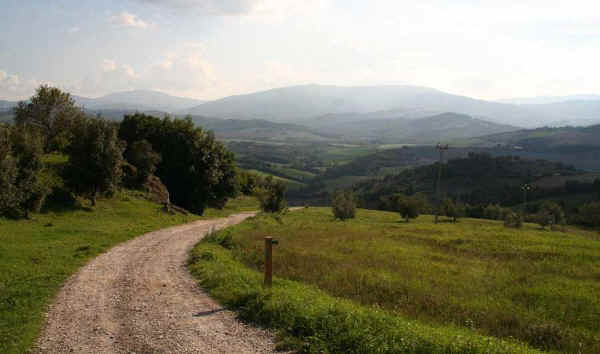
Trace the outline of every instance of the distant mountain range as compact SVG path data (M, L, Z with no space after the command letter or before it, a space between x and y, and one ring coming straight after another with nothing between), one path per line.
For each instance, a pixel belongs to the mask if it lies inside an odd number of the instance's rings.
M518 149L533 150L549 150L555 148L571 151L588 149L592 147L596 148L600 148L600 124L586 127L577 127L543 128L529 129L490 135L467 140L467 145L474 146L489 147L501 145L502 146L511 146Z
M265 119L280 122L290 122L310 125L317 117L321 119L334 118L339 121L357 121L357 115L369 114L386 118L399 118L412 119L426 117L447 112L453 112L501 124L523 127L537 127L556 124L584 125L600 122L600 100L578 101L569 101L548 104L520 105L488 101L450 94L430 88L413 86L377 86L347 87L316 85L304 85L269 90L243 95L231 96L203 104L185 111L191 114L215 117L241 119ZM552 105L560 105L560 110Z
M470 116L478 122L486 121L510 127L534 128L544 126L582 126L600 123L600 95L583 95L552 97L518 98L494 102L446 93L432 88L413 86L366 86L348 87L317 85L303 85L280 88L243 95L231 96L208 102L187 98L177 97L155 91L141 90L114 93L97 98L73 96L76 102L90 112L113 116L118 112L165 112L182 116L188 114L196 116L243 120L267 120L275 122L305 125L311 128L335 123L386 120L401 121L430 117L449 112ZM0 111L7 111L17 103L9 101L0 101Z
M200 100L178 97L155 91L141 90L130 91L114 93L97 98L89 98L78 96L72 96L77 104L89 110L128 110L151 111L178 112L196 106L205 102Z

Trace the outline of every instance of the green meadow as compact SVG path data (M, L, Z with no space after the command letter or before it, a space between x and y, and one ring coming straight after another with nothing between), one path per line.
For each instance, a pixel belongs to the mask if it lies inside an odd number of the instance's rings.
M242 310L258 302L248 300L247 289L258 285L263 264L265 235L280 240L273 253L274 273L284 287L305 285L322 295L314 295L315 299L325 296L352 302L350 309L366 308L399 321L412 321L439 330L423 329L423 336L447 336L455 330L465 330L468 336L485 336L506 340L517 340L529 347L548 351L592 353L600 353L600 236L599 232L570 228L559 231L541 230L538 225L527 224L521 229L505 228L501 222L477 219L461 219L456 224L445 221L436 225L431 216L422 216L406 224L397 213L359 210L355 219L344 221L333 220L330 208L306 208L277 218L263 214L212 236L212 243L201 242L195 251L197 265L192 267L208 289L225 303ZM229 267L234 285L220 283L214 259L222 260L220 267ZM272 302L265 300L260 310L264 315L257 322L283 324L273 320ZM434 352L486 352L481 348L471 351L466 347L453 351L442 345ZM324 333L313 326L313 337ZM306 336L294 332L295 336L307 341ZM377 351L388 352L383 344ZM214 242L227 246L214 248ZM297 312L301 316L304 311L300 305ZM445 340L431 339L430 344ZM245 267L232 266L237 262ZM255 280L240 281L244 277Z

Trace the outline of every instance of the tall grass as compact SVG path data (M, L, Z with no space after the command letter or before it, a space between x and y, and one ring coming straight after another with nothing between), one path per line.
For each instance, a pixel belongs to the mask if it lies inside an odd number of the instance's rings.
M431 216L422 216L412 223L401 222L398 214L359 210L355 219L342 222L334 220L329 209L309 208L286 215L278 221L266 216L261 216L222 232L232 238L232 253L235 259L256 270L262 269L263 237L269 235L281 240L274 253L274 273L281 277L314 285L331 295L343 298L435 326L446 325L464 327L481 334L505 338L517 338L539 349L589 353L600 353L600 236L596 233L573 229L564 232L542 231L537 225L525 224L522 229L505 229L501 222L462 218L458 224L448 223L433 224Z

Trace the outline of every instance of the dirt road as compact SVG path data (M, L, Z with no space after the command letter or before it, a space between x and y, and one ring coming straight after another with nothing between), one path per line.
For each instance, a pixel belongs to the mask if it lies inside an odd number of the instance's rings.
M225 218L191 223L149 233L122 244L99 256L69 279L49 309L46 327L38 341L36 351L43 353L162 353L259 353L272 352L274 347L272 335L262 330L249 327L236 320L234 314L224 310L200 289L185 268L189 250L213 227L220 228L240 222L254 214L244 213Z

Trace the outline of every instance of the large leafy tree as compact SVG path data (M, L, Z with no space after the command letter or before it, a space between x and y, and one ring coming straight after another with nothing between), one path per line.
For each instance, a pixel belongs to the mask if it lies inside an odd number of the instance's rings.
M122 174L123 152L124 148L117 136L117 129L114 124L99 118L88 118L76 124L73 130L75 136L68 149L69 161L65 170L66 183L75 193L89 198L94 207L97 196L103 194L113 194L121 180Z
M207 206L222 208L225 204L228 198L235 196L237 183L233 153L226 149L224 145L216 140L213 134L202 129L195 127L191 119L172 119L168 117L162 119L137 113L133 115L126 115L120 125L119 132L119 137L128 143L128 147L138 140L146 140L152 145L152 150L158 153L162 158L156 169L155 173L168 188L170 196L172 202L201 215Z
M16 217L28 217L29 211L38 211L48 191L48 187L44 185L41 176L43 165L41 160L42 152L42 139L36 130L23 129L6 125L0 125L0 214Z
M83 119L83 111L75 105L75 102L69 93L64 92L57 88L46 85L41 85L29 102L22 101L18 103L14 110L15 114L14 121L19 126L27 126L31 129L33 127L40 130L44 138L44 150L47 152L58 150L62 151L66 148L72 139L72 129L77 121Z

